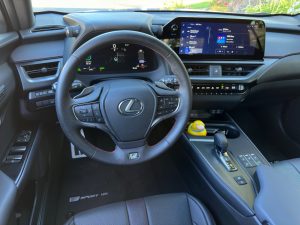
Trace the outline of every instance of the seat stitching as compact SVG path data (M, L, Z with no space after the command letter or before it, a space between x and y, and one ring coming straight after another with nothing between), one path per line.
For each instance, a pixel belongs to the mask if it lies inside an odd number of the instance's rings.
M126 211L129 224L130 225L131 225L129 214L128 208L127 205L127 201L125 201Z
M195 199L188 197L190 199L200 208L202 215L203 213L204 220L205 220L207 225L209 225L210 224L208 219L206 213L203 212L205 211L203 207L201 207L203 206L199 204Z
M211 221L209 217L209 215L207 211L203 206L204 205L202 205L194 199L192 197L192 201L193 201L198 205L202 212L205 220L207 224L213 224L209 221Z
M72 216L71 221L72 223L70 224L77 225L75 223L74 216Z
M190 216L192 224L195 224L193 223L197 224L193 219L191 210L188 198L188 196L189 195L185 194L186 195L186 199L187 203Z
M291 162L288 163L296 170L296 173L297 171L300 175L300 172L296 166Z
M148 214L148 210L146 204L145 198L143 198L144 205L147 218L147 224L150 225L150 222Z
M73 225L76 225L75 220L75 215L74 217L73 215L72 220Z

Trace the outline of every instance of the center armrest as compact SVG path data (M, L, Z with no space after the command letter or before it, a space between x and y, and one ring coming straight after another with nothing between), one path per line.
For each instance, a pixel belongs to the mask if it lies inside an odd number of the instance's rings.
M260 190L258 195L255 200L254 206L255 212L257 216L261 222L268 222L268 224L275 225L300 224L300 159L294 159L281 162L271 166L262 165L258 167L256 173L260 186Z

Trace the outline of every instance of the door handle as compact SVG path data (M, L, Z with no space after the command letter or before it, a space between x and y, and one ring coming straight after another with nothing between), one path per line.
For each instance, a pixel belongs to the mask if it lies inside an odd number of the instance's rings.
M2 84L1 86L0 84L0 104L5 97L6 91L6 86ZM4 116L5 116L5 108L4 110L3 108L4 112L1 111L1 106L0 109L0 126L2 125Z
M0 84L0 102L5 96L6 90L6 86L2 84L1 86Z

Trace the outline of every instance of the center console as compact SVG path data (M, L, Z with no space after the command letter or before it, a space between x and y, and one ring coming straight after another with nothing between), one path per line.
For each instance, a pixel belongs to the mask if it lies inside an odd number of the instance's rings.
M191 112L191 126L187 125L189 130L195 120L202 120L206 125L207 135L203 136L193 135L187 131L182 140L183 155L191 165L186 175L194 179L191 183L195 183L199 180L193 191L199 194L206 204L215 212L220 224L229 224L258 225L264 221L263 216L270 221L270 216L275 214L272 210L267 214L258 213L265 211L266 207L258 211L256 206L258 197L261 193L260 187L261 183L257 179L257 168L264 165L270 167L269 163L254 144L229 115L225 115L220 112L230 110L245 100L261 74L273 63L273 59L264 57L266 29L263 20L254 20L215 18L196 18L180 17L171 21L164 26L161 40L170 46L183 61L191 80L193 91L193 108L210 110L210 114L197 111ZM179 85L175 77L171 76L160 81L171 87L175 87ZM194 170L194 176L189 174ZM268 207L270 201L266 200ZM203 190L198 190L200 186ZM269 193L269 189L264 191Z
M185 153L189 155L195 166L200 173L202 177L218 198L222 199L231 211L232 214L236 216L237 224L260 224L255 215L254 204L258 193L259 187L255 177L256 168L260 165L269 165L269 163L253 143L229 115L216 116L203 118L203 113L194 110L191 115L191 122L200 118L206 124L207 136L196 136L186 133L182 141L184 142L183 146L186 146ZM214 204L212 207L216 207Z
M264 22L260 20L207 18L199 18L179 17L171 21L164 26L161 39L173 49L183 61L192 82L193 94L193 108L216 110L216 109L227 110L234 107L246 98L251 88L256 84L256 80L262 70L272 62L264 57L266 28ZM229 116L204 118L202 114L196 111L191 114L191 121L200 119L205 122L208 135L204 137L194 136L186 133L184 141L190 156L202 173L204 178L223 199L242 217L255 217L254 206L254 201L257 195L258 189L254 174L258 165L269 163L247 136ZM170 77L161 81L172 88L178 84L175 77Z

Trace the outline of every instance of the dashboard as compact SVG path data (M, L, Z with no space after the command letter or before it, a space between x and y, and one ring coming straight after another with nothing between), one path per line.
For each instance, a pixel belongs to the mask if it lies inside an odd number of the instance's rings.
M231 109L242 103L258 99L266 100L267 92L269 96L282 95L297 91L294 87L297 83L292 81L299 78L300 46L298 42L300 33L300 18L287 16L248 16L212 13L177 12L87 12L85 13L58 14L52 13L35 15L38 25L48 27L46 21L52 21L53 24L65 27L65 29L33 32L29 29L22 31L21 35L24 42L12 52L11 59L16 66L20 79L21 87L24 94L24 106L31 112L38 112L51 107L55 104L53 86L57 80L65 62L68 58L82 43L99 34L115 30L133 30L146 33L156 37L170 46L182 60L189 74L193 90L193 108L198 109ZM75 88L92 85L103 80L117 77L121 75L162 82L169 86L175 87L179 85L170 68L160 56L145 47L132 44L120 43L113 43L102 49L97 49L91 54L84 57L76 68L76 79ZM277 91L285 81L289 88ZM277 81L281 81L279 86L275 85ZM65 30L71 31L66 34Z
M170 46L178 55L182 60L189 59L193 60L210 59L216 60L227 59L234 59L239 60L243 59L254 60L262 60L264 56L265 46L265 23L261 20L208 19L200 18L175 18L163 27L162 37L160 39ZM136 73L147 72L155 70L157 66L155 54L150 50L145 47L126 43L113 43L105 48L96 50L91 54L84 58L77 68L77 73L81 75L115 74L128 73Z
M150 71L155 69L156 65L154 53L148 49L144 47L132 44L122 43L113 43L106 48L100 49L89 55L85 57L77 68L77 73L81 75L85 75L113 73L126 73L145 72Z

